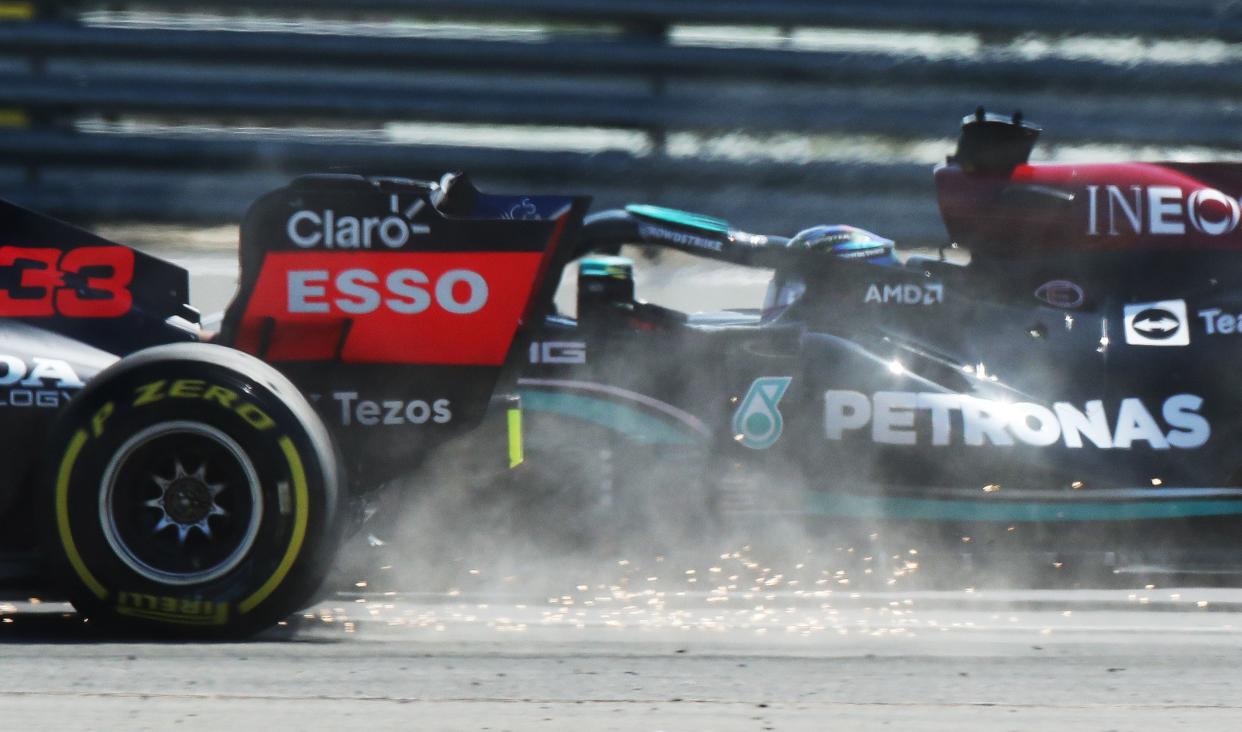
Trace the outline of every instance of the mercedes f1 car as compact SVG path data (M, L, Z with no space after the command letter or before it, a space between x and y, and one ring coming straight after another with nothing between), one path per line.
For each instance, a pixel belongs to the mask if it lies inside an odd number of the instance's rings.
M1232 361L1242 340L1242 269L1237 268L1242 172L1225 164L1030 164L1034 125L981 112L965 119L957 151L934 172L950 241L939 253L911 255L881 237L849 226L817 226L789 238L747 234L722 220L648 205L588 215L585 196L489 196L454 174L437 183L340 175L303 177L255 202L240 228L240 287L217 333L205 337L187 297L186 270L11 204L0 206L0 431L9 446L0 499L5 574L31 573L64 589L82 614L101 621L208 635L246 633L265 627L311 599L359 505L401 475L424 472L450 443L477 443L471 483L502 482L510 495L529 496L553 522L572 510L592 520L625 515L641 481L663 518L689 524L721 510L793 514L867 528L882 522L980 543L1027 542L1062 553L1129 550L1140 561L1158 550L1200 563L1240 563L1234 535L1242 512L1238 413ZM774 272L762 308L690 315L634 299L631 261L615 256L623 243L660 246ZM553 297L565 265L578 258L577 313L557 313Z

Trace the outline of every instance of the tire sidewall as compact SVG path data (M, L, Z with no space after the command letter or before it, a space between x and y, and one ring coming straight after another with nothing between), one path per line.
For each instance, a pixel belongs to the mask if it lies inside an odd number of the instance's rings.
M205 346L197 350L170 350L166 358L147 356L104 372L65 410L52 437L53 454L49 458L52 491L53 551L75 606L86 615L113 623L199 635L242 635L267 626L294 610L315 591L335 547L338 530L336 476L324 430L303 398L291 399L286 386L271 378L274 373L265 364L217 357ZM257 473L262 513L253 543L237 564L219 577L188 584L170 584L144 576L120 558L104 534L109 503L100 499L108 466L129 438L146 428L172 422L200 424L223 433L236 443ZM150 496L160 495L152 484Z

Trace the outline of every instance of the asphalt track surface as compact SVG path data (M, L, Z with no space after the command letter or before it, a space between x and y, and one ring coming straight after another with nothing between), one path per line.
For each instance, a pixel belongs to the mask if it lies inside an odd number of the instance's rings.
M588 606L490 596L340 597L253 642L238 644L152 644L94 637L61 606L5 605L4 681L0 683L0 709L7 729L142 729L697 730L800 730L893 728L907 730L1236 730L1242 717L1236 686L1242 651L1242 593L1184 589L1129 592L932 593L884 593L803 600L785 592L728 606L689 596L654 607L632 597Z
M1146 586L1105 590L913 590L899 582L861 589L826 561L791 558L781 565L727 550L710 561L688 562L638 554L568 569L492 569L460 559L422 583L418 570L392 581L336 582L345 590L249 643L151 643L101 635L61 604L24 595L0 599L0 728L128 730L208 729L595 730L1098 730L1221 730L1242 728L1242 703L1236 690L1242 659L1242 590ZM207 314L221 308L231 294L234 256L223 233L168 254L194 271L194 299Z

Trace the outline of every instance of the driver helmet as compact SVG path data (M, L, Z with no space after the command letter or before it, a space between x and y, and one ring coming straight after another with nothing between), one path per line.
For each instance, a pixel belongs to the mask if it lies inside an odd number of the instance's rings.
M787 244L787 248L821 252L845 259L863 259L873 263L896 263L893 241L860 228L847 225L818 225L799 231Z

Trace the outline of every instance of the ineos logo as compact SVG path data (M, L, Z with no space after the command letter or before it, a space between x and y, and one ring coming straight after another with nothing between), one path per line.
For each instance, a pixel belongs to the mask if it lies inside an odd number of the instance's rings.
M1087 234L1117 236L1128 233L1162 235L1184 235L1187 231L1186 222L1196 232L1210 236L1221 236L1235 231L1242 222L1242 207L1238 199L1213 188L1196 189L1186 195L1181 187L1173 186L1129 186L1125 189L1116 185L1097 186L1089 184Z
M417 314L428 310L433 303L443 310L456 315L467 315L480 311L488 301L489 289L486 281L479 273L465 269L448 270L436 278L433 286L427 274L417 269L405 268L389 272L381 279L380 275L368 269L353 268L340 271L334 277L327 269L289 270L287 274L287 311L295 314L340 312L350 315L361 315L374 312L381 307L399 314Z

